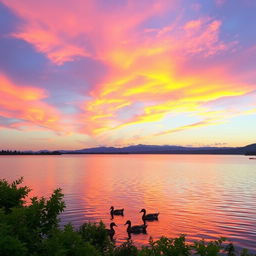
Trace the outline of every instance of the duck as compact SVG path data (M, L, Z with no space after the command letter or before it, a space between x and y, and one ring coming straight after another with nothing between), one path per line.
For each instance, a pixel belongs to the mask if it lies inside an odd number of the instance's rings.
M122 215L123 217L124 208L122 209L115 209L115 211L113 206L111 206L110 209L111 210L110 213L112 215Z
M158 220L158 217L159 213L154 213L146 214L146 210L144 209L143 208L140 212L140 213L143 212L142 220L145 221L146 220L150 220L148 221L153 220Z
M139 225L131 226L131 221L129 220L128 219L124 225L128 225L127 230L128 234L133 233L137 234L142 233L146 233L147 224L146 226L145 222L143 225Z
M115 231L113 227L116 226L117 228L117 225L113 222L111 222L110 225L110 229L106 229L107 232L111 239L112 239L115 233Z

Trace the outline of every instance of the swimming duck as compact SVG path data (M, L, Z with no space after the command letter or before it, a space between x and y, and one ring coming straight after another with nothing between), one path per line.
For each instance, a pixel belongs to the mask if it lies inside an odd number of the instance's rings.
M156 213L146 214L146 210L144 209L143 208L140 212L140 213L143 212L142 220L158 220L158 217L159 213Z
M124 208L122 209L116 209L115 211L113 206L111 206L110 209L111 210L110 213L112 215L122 215L123 217Z
M136 234L142 233L146 233L147 224L146 226L146 224L140 225L131 226L131 222L130 220L126 220L128 221L123 225L128 225L127 230L128 234L133 233L138 233Z
M111 222L110 225L110 229L106 229L107 232L111 239L112 239L115 233L115 231L113 227L116 226L117 228L117 225L113 222Z

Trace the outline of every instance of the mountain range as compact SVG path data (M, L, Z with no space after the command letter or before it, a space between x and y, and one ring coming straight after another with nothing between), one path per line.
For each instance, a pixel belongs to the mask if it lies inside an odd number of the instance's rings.
M49 155L72 154L209 154L244 155L256 155L256 143L245 146L241 147L189 147L166 145L141 145L143 144L129 146L125 147L100 147L88 148L76 150L68 150L48 151L50 150L31 151L1 150L0 155Z
M252 144L242 147L189 147L177 146L165 145L161 146L157 145L142 145L142 144L124 147L118 148L120 147L102 147L88 148L76 150L60 150L59 152L63 154L225 154L248 155L256 155L256 143Z

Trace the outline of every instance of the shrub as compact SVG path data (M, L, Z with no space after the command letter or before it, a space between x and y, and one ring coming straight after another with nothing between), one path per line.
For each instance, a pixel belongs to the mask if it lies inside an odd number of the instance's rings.
M108 234L104 225L103 222L99 222L101 223L84 223L79 229L79 233L82 237L84 241L88 242L95 246L99 251L103 252L107 250L111 245L111 243L109 239Z
M220 255L221 251L224 249L223 244L223 242L227 239L223 238L220 238L219 240L208 242L210 243L207 243L203 240L194 242L194 246L193 244L192 248L195 249L195 253L201 256L215 256Z
M55 256L100 256L100 254L94 246L87 242L84 242L81 235L77 232L76 232L71 224L64 226L64 230L57 229L53 230L48 238L44 241L43 248L43 255L48 256L48 255Z
M160 256L164 255L169 256L169 255L174 256L186 256L190 255L190 246L185 243L185 235L181 235L180 237L174 239L170 239L166 237L162 237L158 240L154 241L151 238L149 242L150 246L142 248L142 249L139 255L142 256Z
M128 241L123 243L123 244L118 247L115 247L113 251L112 252L111 256L138 256L139 250L134 245L132 241L128 240Z
M4 209L6 213L10 212L10 209L14 207L22 207L25 202L25 197L27 196L31 189L30 189L26 186L21 187L17 187L23 182L23 176L19 179L14 181L10 184L4 179L0 179L0 208Z
M21 178L9 184L6 180L0 180L0 200L1 204L0 215L0 223L1 233L5 232L5 236L11 241L14 241L10 244L9 242L9 247L22 246L27 249L29 253L41 252L42 243L45 238L49 234L51 230L58 227L59 220L58 217L59 213L63 211L65 207L62 194L60 189L56 189L47 201L44 197L40 198L36 197L32 198L30 204L25 205L25 200L30 190L27 186L20 186L23 180L22 178ZM1 243L3 243L3 239L1 239ZM14 254L6 254L10 256Z

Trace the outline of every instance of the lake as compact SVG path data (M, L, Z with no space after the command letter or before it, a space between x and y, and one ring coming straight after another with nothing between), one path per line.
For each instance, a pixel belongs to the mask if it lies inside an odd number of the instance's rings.
M189 242L199 238L216 239L221 236L228 237L238 248L245 247L256 253L256 160L249 160L247 156L199 155L61 155L57 156L0 156L0 178L11 180L24 176L25 184L34 189L29 195L49 196L55 188L61 187L65 195L66 209L61 216L61 225L71 222L77 227L86 221L97 222L101 220L108 226L111 221L109 211L111 204L117 208L125 208L124 217L115 217L114 221L117 225L115 237L117 243L126 241L127 237L125 222L129 219L133 225L142 223L140 210L144 208L149 212L160 212L159 221L148 222L147 234L133 235L132 239L139 245L146 244L150 236L156 239L163 235L170 237L177 237L182 233L187 235Z

